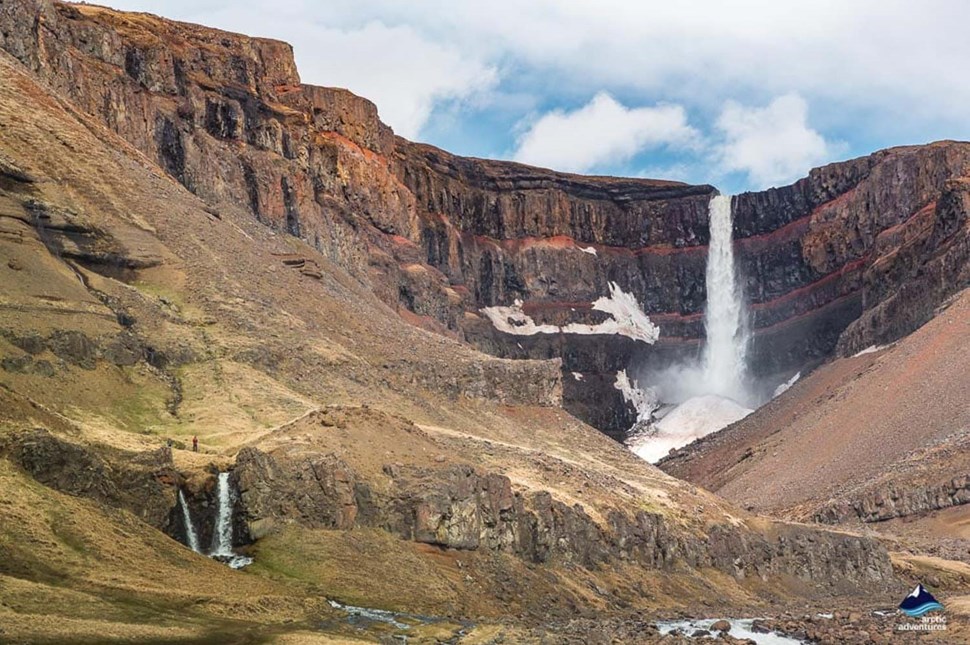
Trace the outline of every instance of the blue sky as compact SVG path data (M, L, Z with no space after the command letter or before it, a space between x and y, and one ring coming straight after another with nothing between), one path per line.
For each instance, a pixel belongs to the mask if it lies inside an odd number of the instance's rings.
M918 3L897 0L723 1L662 2L623 0L410 0L105 0L115 8L142 11L293 43L303 82L346 87L376 102L383 118L401 135L466 155L510 159L574 172L667 178L714 185L729 193L789 183L815 166L896 145L970 137L970 76L963 70L970 59L970 41L963 32L970 21L970 3L928 0Z

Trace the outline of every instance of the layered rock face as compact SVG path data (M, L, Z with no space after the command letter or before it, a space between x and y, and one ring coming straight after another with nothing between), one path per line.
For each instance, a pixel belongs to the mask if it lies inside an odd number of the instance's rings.
M532 563L569 562L591 569L629 561L646 568L672 572L685 565L694 569L714 568L740 580L785 575L808 581L837 581L836 585L869 584L881 589L891 577L891 566L883 553L862 537L815 531L806 527L778 524L758 535L742 524L720 523L694 528L704 534L687 532L662 513L613 509L597 521L582 504L568 505L545 490L519 491L505 474L481 471L467 464L426 466L384 463L380 475L367 477L334 453L308 452L306 448L282 448L268 452L249 447L239 452L232 475L239 489L244 531L256 539L294 520L308 527L346 530L358 527L381 528L405 539L449 549L508 554ZM306 424L330 423L328 412L307 417Z
M813 170L808 177L788 187L740 195L734 201L736 235L739 239L741 272L745 279L745 292L752 303L754 326L758 331L754 362L763 369L788 370L807 360L826 358L837 349L843 355L900 338L928 320L940 302L970 283L966 176L970 167L970 144L942 142L928 145L890 149L866 157Z
M174 469L171 450L166 448L138 453L120 451L104 447L99 451L83 444L69 442L44 429L40 428L22 434L0 445L0 454L10 459L34 479L47 486L73 495L86 497L110 506L127 509L148 523L160 528L166 525L175 497L170 485L181 481L181 475Z
M371 607L389 607L436 616L548 616L550 601L563 616L610 607L627 612L733 599L731 604L898 591L887 552L871 539L758 519L689 484L671 478L562 411L559 361L506 360L478 352L457 340L407 324L350 274L288 232L286 217L256 221L249 202L193 195L168 172L62 96L51 92L9 54L0 51L0 428L0 476L4 485L0 574L39 588L36 615L24 614L14 638L30 640L51 615L91 617L75 590L97 589L98 616L112 615L110 599L121 598L132 621L148 625L177 603L184 607L167 633L136 631L130 640L216 638L184 626L237 622L247 634L286 598L305 608L277 618L317 627L327 614L318 590ZM235 540L258 539L246 594L261 593L240 603L220 564L179 549L150 526L184 539L187 508L203 550L211 543L218 496L215 473L228 470L237 496ZM57 7L26 23L27 35L90 26L80 8ZM204 128L190 132L211 149L205 163L237 161L256 149L247 143L218 141ZM59 64L76 65L80 86L112 65L72 59L80 49L67 47ZM0 599L5 630L26 599L19 582ZM360 239L330 231L336 244L366 239L400 242L359 219ZM292 585L276 580L282 558L296 562L301 577ZM23 15L2 4L4 39L12 38ZM128 30L152 19L106 14ZM105 624L95 620L82 638L98 641ZM182 176L218 187L216 178L191 173ZM133 93L164 106L164 98L142 89ZM431 269L408 265L415 276L432 276ZM608 312L586 307L593 322ZM441 590L414 601L427 585ZM212 607L210 619L199 618L199 607ZM61 39L34 50L48 53ZM613 181L591 180L602 189Z
M505 357L562 358L565 408L610 434L620 437L634 417L613 385L619 369L666 364L697 352L703 336L704 277L707 236L707 205L715 189L662 181L582 177L502 162L463 158L394 136L370 102L342 90L301 85L289 45L137 15L39 0L15 0L0 7L1 46L89 114L97 118L217 210L222 202L245 204L260 222L304 239L356 276L412 323L465 339L492 353ZM969 282L965 177L970 149L961 143L943 143L893 150L816 170L792 186L736 197L735 230L746 293L753 305L755 373L762 375L792 373L832 355L898 337L924 322L944 296ZM523 301L526 312L539 324L599 324L608 317L590 304L608 293L610 281L632 295L661 331L655 345L616 335L508 334L497 330L479 309Z

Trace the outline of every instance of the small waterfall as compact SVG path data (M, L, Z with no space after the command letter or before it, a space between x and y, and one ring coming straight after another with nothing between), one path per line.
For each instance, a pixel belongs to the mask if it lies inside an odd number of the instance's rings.
M718 195L712 198L709 208L710 236L706 274L707 306L705 313L705 323L707 339L703 357L703 380L707 392L730 398L746 404L746 357L748 342L748 333L741 290L736 277L733 247L733 229L731 197Z
M233 535L232 516L233 507L228 472L221 472L218 476L217 498L218 502L217 515L215 529L213 533L213 541L211 555L216 556L232 556L232 539Z
M193 523L188 505L181 489L178 490L178 502L181 507L183 519L188 545L195 553L202 553L199 545L197 532Z
M217 495L218 506L210 556L224 562L232 568L237 569L244 567L252 562L252 558L236 554L232 549L233 535L233 517L234 501L229 478L229 472L222 472L218 474Z

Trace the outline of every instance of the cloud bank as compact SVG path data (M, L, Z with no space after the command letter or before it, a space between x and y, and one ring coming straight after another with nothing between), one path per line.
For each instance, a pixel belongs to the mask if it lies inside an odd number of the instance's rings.
M804 174L807 170L832 158L842 146L830 144L821 134L807 125L808 107L806 101L797 94L787 94L776 98L763 108L743 106L733 101L728 101L715 124L716 129L723 138L716 150L717 165L725 172L741 172L746 174L752 188L761 188L791 181Z

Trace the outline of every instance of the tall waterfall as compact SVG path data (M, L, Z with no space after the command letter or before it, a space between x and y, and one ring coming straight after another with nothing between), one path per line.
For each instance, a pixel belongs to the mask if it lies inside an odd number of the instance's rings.
M743 418L759 403L749 392L746 370L746 356L749 337L742 290L737 277L733 248L732 197L719 195L712 198L709 205L709 224L710 238L706 271L707 302L705 312L706 341L700 361L689 361L646 375L647 390L640 393L641 398L649 403L649 424L627 440L627 444L638 455L649 462L656 462L674 448L678 448ZM629 389L640 390L635 381Z
M710 236L706 274L707 302L705 321L707 339L703 357L703 372L704 388L708 393L726 397L745 404L746 353L748 342L748 333L741 289L736 276L732 239L732 220L731 197L719 195L712 198L709 206Z
M199 545L197 532L192 520L187 502L181 489L178 490L178 502L181 507L184 525L189 547L197 553L202 553Z

